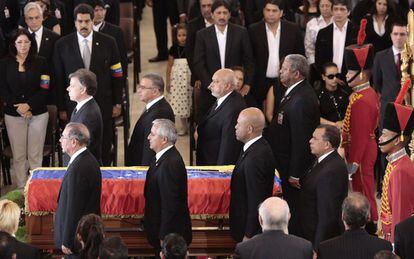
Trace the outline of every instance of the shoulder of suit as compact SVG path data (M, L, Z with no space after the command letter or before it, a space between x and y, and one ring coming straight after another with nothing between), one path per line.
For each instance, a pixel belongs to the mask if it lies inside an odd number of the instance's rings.
M53 31L45 27L43 27L43 33L46 35L55 39L57 39L61 36L60 35Z
M58 39L56 43L57 45L66 44L73 41L75 38L76 42L77 40L76 32L74 32L67 35L63 36L62 37Z

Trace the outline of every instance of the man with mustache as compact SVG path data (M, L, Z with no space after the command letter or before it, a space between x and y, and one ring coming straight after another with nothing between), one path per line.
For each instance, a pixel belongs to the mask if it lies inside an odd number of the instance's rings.
M111 157L110 152L113 141L113 118L119 116L121 112L122 89L124 80L123 72L117 45L113 38L99 32L93 31L93 25L94 11L91 6L85 4L81 4L76 7L74 12L76 31L62 38L56 42L54 56L54 63L58 106L60 119L64 121L70 120L69 116L75 108L76 103L70 100L68 95L66 89L69 84L68 76L72 73L81 68L85 68L96 74L98 86L97 91L94 97L98 104L102 113L103 125L103 139L105 140L102 144L102 161L103 165L110 165L111 161Z

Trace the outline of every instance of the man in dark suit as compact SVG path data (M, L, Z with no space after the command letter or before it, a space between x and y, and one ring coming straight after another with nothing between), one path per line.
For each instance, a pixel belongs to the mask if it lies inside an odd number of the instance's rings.
M393 25L391 34L391 38L393 43L392 47L379 52L375 56L372 72L373 87L380 94L381 108L379 128L379 132L382 132L385 109L388 102L394 102L400 89L401 73L401 54L408 36L407 31L407 26L404 24L397 24L399 23ZM381 154L381 159L379 179L381 183L384 175L387 162L386 157L387 154ZM378 184L378 188L381 192L381 184Z
M2 31L1 26L0 28L0 59L4 57L2 56L5 56L7 52L7 50L6 46L7 46L5 37Z
M382 250L392 251L392 247L391 243L387 241L368 234L364 228L370 217L370 205L366 197L359 193L351 193L344 201L342 207L342 217L345 227L345 233L340 236L321 242L317 251L317 257L323 259L327 258L346 259L350 258L359 259L373 258L376 253Z
M275 110L277 109L284 92L284 88L279 83L279 78L280 62L287 54L300 54L305 55L304 46L302 33L298 25L290 22L280 20L284 13L284 1L280 0L266 0L263 10L264 20L253 24L249 28L249 33L255 60L255 72L252 89L252 93L261 108L271 85L275 87L280 94L275 97Z
M54 239L56 248L61 249L65 255L70 255L74 253L74 247L75 234L78 222L82 216L92 213L100 215L101 181L101 173L98 162L92 154L86 149L90 138L89 131L85 125L78 123L69 123L65 128L60 139L62 150L71 157L68 168L61 185L57 202L57 207L54 220Z
M111 162L111 150L114 132L113 117L118 117L121 113L122 90L124 79L117 46L115 40L111 37L101 33L92 30L94 13L93 8L85 4L81 4L76 7L74 12L76 17L75 23L77 31L66 36L58 40L55 45L54 62L59 114L62 120L68 120L68 116L72 113L75 103L69 100L65 90L68 84L68 75L74 72L80 68L85 68L95 73L97 77L98 89L94 97L98 104L101 110L103 122L103 134L102 153L102 159L103 165L109 165Z
M265 119L262 111L257 108L247 108L240 112L235 128L237 140L245 144L233 171L231 181L231 195L229 216L230 220L230 229L232 236L235 241L240 242L251 238L261 232L257 209L259 204L272 195L275 175L275 162L271 147L262 136L262 132L265 125Z
M202 16L195 18L188 22L187 28L186 49L185 47L186 56L188 63L190 69L192 73L191 76L191 85L194 86L196 81L199 81L196 87L200 87L201 82L196 78L193 62L194 52L196 37L197 32L201 30L214 24L214 21L212 17L211 8L213 0L200 0L199 8Z
M194 68L197 78L201 81L200 98L199 106L197 108L198 116L201 120L215 100L212 97L208 87L210 85L213 74L220 68L230 68L234 66L242 66L245 70L245 84L243 88L246 93L249 91L253 79L254 67L253 56L248 33L246 29L237 25L232 24L228 22L230 18L230 7L228 3L222 0L216 0L213 4L211 10L214 21L214 25L199 31L197 34L194 55Z
M211 107L205 118L200 121L197 129L198 139L196 136L197 142L197 165L230 165L235 164L241 149L241 143L237 141L234 130L240 111L245 108L245 103L243 97L234 90L236 82L234 72L229 69L220 69L213 75L212 82L209 88L212 94L218 100Z
M395 253L401 257L401 259L407 259L414 258L414 248L413 250L414 244L414 216L411 216L411 217L401 222L395 226L395 234L394 238L395 244Z
M357 31L352 23L348 19L351 9L348 0L334 0L332 5L333 19L333 23L322 29L318 33L315 45L315 63L320 74L322 74L322 68L325 63L330 62L337 64L339 71L342 75L340 79L345 82L345 77L347 70L344 60L344 50L346 46L356 43Z
M39 56L43 56L47 60L47 64L51 64L52 64L53 60L53 49L56 42L59 38L59 35L52 31L46 28L42 25L43 21L43 11L37 3L33 2L29 2L24 8L24 17L29 31L32 35L36 41L37 45L37 51ZM56 97L56 90L53 83L52 84L47 97L47 103L50 104L56 105L57 102ZM49 65L49 69L53 79L53 66Z
M340 131L335 126L323 124L317 127L313 134L310 144L311 153L317 157L313 166L300 180L301 189L300 192L300 221L302 228L302 236L313 243L314 248L318 247L320 242L339 235L343 232L344 228L341 218L341 206L348 193L348 174L345 162L337 152L341 140Z
M153 21L153 25L156 38L156 42L158 53L155 57L149 59L149 62L155 62L164 61L168 59L168 48L167 46L168 42L167 23L167 19L169 19L171 26L175 25L179 22L177 4L176 0L145 0L147 6L152 7Z
M9 39L13 30L17 29L20 16L20 12L19 5L18 1L14 0L0 0L0 27L2 30L6 39Z
M153 123L149 136L150 148L156 153L155 157L152 161L147 173L144 190L145 203L144 226L148 241L156 250L156 257L159 258L159 253L161 249L161 245L166 235L172 233L180 234L186 241L188 246L192 240L191 220L189 213L188 203L187 178L187 172L181 156L174 145L177 139L177 134L174 123L167 119L156 119Z
M124 73L124 78L128 77L127 76L128 66L127 49L125 45L124 36L122 31L120 27L109 22L106 22L105 19L107 15L106 3L102 0L92 0L92 7L94 8L93 29L95 31L101 32L114 38L116 42L120 56L121 63L122 65L122 69Z
M101 163L101 148L103 139L102 138L102 117L99 106L93 97L97 90L97 84L96 75L91 71L84 69L80 69L69 75L70 83L67 89L70 99L78 104L72 113L70 122L75 122L84 124L87 127L91 137L88 146L89 151L94 155L97 161Z
M154 74L147 74L142 77L137 93L140 100L146 104L145 108L136 124L127 149L125 164L128 166L135 166L139 165L144 166L149 166L155 155L155 153L150 148L150 144L147 138L151 130L152 122L156 119L168 119L174 122L174 113L169 103L165 99L163 95L164 91L164 82L161 76Z
M265 136L272 148L276 161L276 168L281 176L282 182L283 196L287 201L292 212L292 216L289 227L289 233L295 234L299 234L300 225L298 217L299 191L300 187L299 180L309 167L313 159L312 155L310 152L309 141L320 120L320 113L318 100L315 92L306 80L309 66L305 57L298 54L291 54L286 56L280 71L280 81L287 89L279 107L274 116L272 121L268 127Z
M293 235L289 235L287 229L290 216L288 204L282 199L276 197L272 197L265 200L259 207L259 221L263 231L263 233L257 235L251 239L238 244L236 246L234 258L249 259L254 259L258 258L265 259L281 258L288 259L311 259L313 254L312 249L312 244L308 241Z

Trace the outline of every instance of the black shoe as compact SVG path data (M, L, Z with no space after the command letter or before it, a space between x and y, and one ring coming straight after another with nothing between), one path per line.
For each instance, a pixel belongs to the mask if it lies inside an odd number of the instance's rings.
M154 57L149 59L148 61L152 63L152 62L156 62L165 61L168 59L168 56L160 56L158 55Z

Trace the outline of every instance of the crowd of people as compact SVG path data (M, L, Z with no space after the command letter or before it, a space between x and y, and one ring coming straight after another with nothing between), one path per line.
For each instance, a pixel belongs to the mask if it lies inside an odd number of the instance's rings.
M152 8L158 54L148 62L168 61L165 82L161 75L151 73L141 76L136 94L146 106L135 126L125 154L125 164L129 166L149 166L146 176L144 228L149 242L154 248L156 257L185 258L192 240L191 221L188 205L187 174L181 155L175 147L178 135L187 135L193 127L197 166L235 165L231 178L229 218L231 236L238 244L235 251L236 258L333 258L397 258L391 251L404 258L412 258L414 198L414 163L410 160L408 147L414 127L414 113L407 92L412 85L410 79L401 84L406 62L404 47L408 38L407 14L410 7L408 0L310 0L298 1L268 0L202 0L196 1L146 0L147 6ZM125 247L120 240L105 240L100 206L101 182L100 165L107 166L112 162L111 153L114 143L114 119L121 115L123 92L127 76L128 64L123 33L119 26L118 1L89 0L77 1L31 1L20 6L13 1L4 0L0 5L0 85L4 121L13 156L12 171L13 181L19 189L27 183L27 171L41 166L50 105L57 107L62 128L60 142L68 168L60 189L54 223L55 246L67 255L79 254L83 258L97 258L109 246ZM1 227L0 245L10 242L10 247L21 245L13 237L16 221L9 221L9 227ZM275 169L280 177L283 200L273 196ZM173 45L167 48L167 18L173 25ZM174 251L181 255L169 257L171 247L168 241L173 242ZM0 207L16 209L12 202ZM377 195L380 199L380 209L377 208Z

